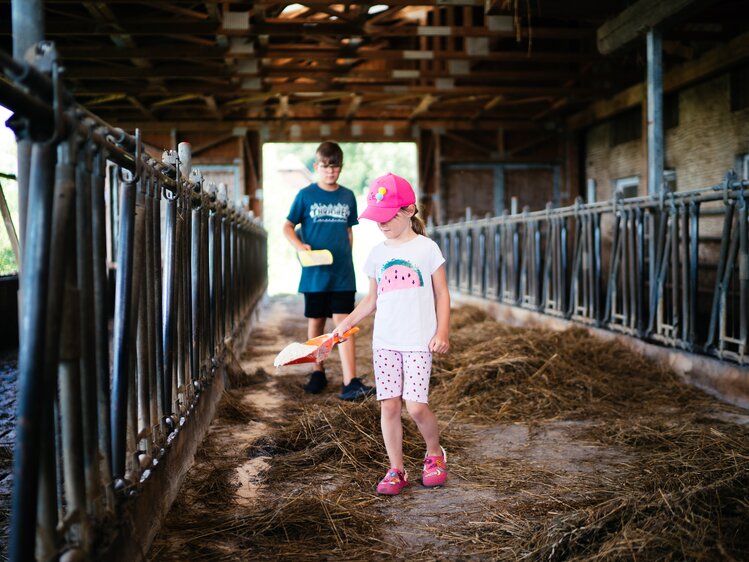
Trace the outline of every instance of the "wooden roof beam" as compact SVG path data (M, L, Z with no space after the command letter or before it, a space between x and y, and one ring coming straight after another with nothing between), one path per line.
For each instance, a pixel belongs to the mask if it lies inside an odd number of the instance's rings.
M415 118L419 115L429 110L429 108L438 98L428 93L421 99L421 100L409 117L409 121Z
M173 120L154 122L132 121L114 118L111 120L112 124L130 130L140 128L145 131L163 131L167 132L175 128L181 131L190 131L221 130L222 125L228 128L244 127L255 129L266 123L278 123L278 119L272 115L264 115L254 118L247 118L235 120L227 120L217 125L214 119L186 118L182 120ZM425 117L414 120L421 128L440 128L453 131L496 131L498 127L508 131L526 131L543 130L543 126L524 120L494 120L490 119L473 122L466 119L434 119ZM413 122L403 118L391 117L373 119L354 119L354 122L369 123L380 125L385 121L400 125L409 125ZM320 119L316 118L305 119L289 117L285 122L290 125L296 123L302 125L308 124L319 125ZM332 123L347 123L345 117L332 116L324 121Z
M361 95L354 95L351 97L351 101L346 111L346 119L351 120L358 110L361 105L363 99Z
M156 116L143 104L133 95L127 96L127 100L143 114L147 118L151 120L156 120Z
M614 17L606 22L597 29L597 42L599 51L605 55L612 53L634 40L648 30L658 26L662 26L677 17L683 15L685 11L695 9L699 3L700 8L716 0L639 0Z
M665 73L663 77L663 92L665 93L681 89L690 84L718 73L734 65L749 59L749 31L709 51L699 58L682 64ZM579 129L605 119L629 108L642 103L645 95L645 83L641 82L622 91L610 98L596 102L584 110L570 117L567 122L567 126L571 129Z

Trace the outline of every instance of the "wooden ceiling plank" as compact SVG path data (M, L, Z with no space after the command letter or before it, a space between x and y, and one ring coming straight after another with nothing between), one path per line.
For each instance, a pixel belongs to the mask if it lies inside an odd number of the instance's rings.
M693 8L699 0L638 0L616 16L603 23L597 30L597 43L599 51L603 54L611 54L640 36L649 29L661 26L682 13L689 8ZM700 6L704 7L715 0L700 0Z

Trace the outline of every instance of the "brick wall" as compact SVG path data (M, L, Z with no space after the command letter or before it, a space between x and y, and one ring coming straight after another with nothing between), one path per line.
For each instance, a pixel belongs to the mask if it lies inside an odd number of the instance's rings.
M718 183L727 171L735 166L737 155L749 152L749 110L732 112L730 108L729 74L724 74L715 78L692 86L679 92L679 125L665 131L665 167L676 171L676 189L682 191L704 187ZM640 195L646 194L646 155L644 142L640 139L624 143L614 147L609 146L609 121L590 127L586 134L587 151L586 158L586 177L595 179L597 183L597 196L599 200L610 198L613 193L614 179L631 176L640 176ZM643 125L643 137L647 133Z

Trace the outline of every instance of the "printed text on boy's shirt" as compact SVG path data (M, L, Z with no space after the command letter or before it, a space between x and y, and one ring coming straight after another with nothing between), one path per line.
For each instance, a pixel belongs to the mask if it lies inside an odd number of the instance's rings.
M347 222L351 212L349 205L344 203L328 204L313 203L310 205L309 216L314 222Z

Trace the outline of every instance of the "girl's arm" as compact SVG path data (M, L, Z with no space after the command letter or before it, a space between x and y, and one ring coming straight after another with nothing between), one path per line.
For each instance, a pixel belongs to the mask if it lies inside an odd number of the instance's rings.
M437 353L446 353L449 348L449 327L450 305L450 298L447 283L445 267L443 263L432 275L432 281L435 299L437 322L437 329L434 337L430 340L429 347L430 351Z
M377 282L374 278L370 278L369 293L360 302L355 308L335 329L332 334L340 337L344 332L348 331L376 309L377 287Z

